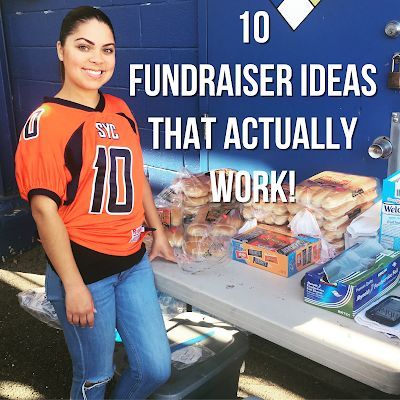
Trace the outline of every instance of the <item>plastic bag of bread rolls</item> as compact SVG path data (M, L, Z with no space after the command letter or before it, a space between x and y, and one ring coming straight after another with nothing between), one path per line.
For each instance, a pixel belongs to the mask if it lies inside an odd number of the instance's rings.
M204 237L208 236L208 234L210 227L210 223L206 219L207 215L209 211L209 206L206 205L199 208L196 215L194 217L185 227L185 231L188 235L196 237Z
M214 265L216 265L224 259L228 257L230 243L230 239L207 236L202 237L185 234L182 249L181 255L177 254L178 263L183 270L194 272L194 271L198 272L204 269L207 269Z
M299 207L306 207L310 209L319 211L325 218L325 215L340 217L348 214L354 207L363 205L376 199L378 195L378 184L376 178L348 174L339 172L325 171L311 177L302 182L296 186L296 205L289 204L289 210L292 215L299 210Z
M222 213L220 217L212 225L209 233L211 237L224 238L232 238L238 231L242 227L243 223L240 213L238 209L234 209L226 212L227 213Z
M201 208L209 203L211 199L211 187L210 178L207 173L193 174L186 169L182 169L179 174L178 178L174 180L174 185L180 188L182 195L181 211L183 216L183 223L186 224L192 221L198 213Z
M197 202L203 202L199 199L202 198L204 201L208 197L211 191L211 186L210 177L205 173L195 174L191 174L188 170L183 170L180 177L173 182L180 187L184 195L187 202L196 202L196 200L192 199L197 199ZM202 205L201 203L196 205Z
M182 269L193 271L202 267L197 266L193 266L193 263L204 263L209 266L218 262L224 258L228 257L231 239L237 232L243 223L239 210L235 209L217 207L207 206L203 206L194 219L190 224L186 226L182 248L182 252L184 257L181 261Z
M183 243L184 237L184 231L182 226L177 227L175 226L171 226L171 227L166 229L166 235L171 247L180 248L181 248Z
M190 224L186 225L186 231L189 235L198 237L202 236L223 237L232 237L239 230L243 223L239 210L234 208L232 209L228 207L227 208L208 205L200 208L197 214Z
M306 208L311 211L317 222L323 236L337 251L341 251L343 246L344 234L348 225L355 218L373 205L378 196L379 187L376 178L360 176L337 172L325 171L311 177L302 182L296 186L296 202L287 204L289 214L289 221L292 221L295 215Z
M231 201L229 203L213 202L212 200L210 172L195 174L191 174L188 170L184 169L180 172L181 176L175 180L175 184L179 185L183 194L183 199L182 203L183 209L184 224L188 224L195 218L202 208L204 206L212 207L217 206L224 208L229 207L233 208L236 207L236 201L233 196ZM214 171L218 174L223 174L226 176L233 174L233 181L235 181L237 171L232 169L219 169Z
M288 203L283 202L279 196L275 202L263 201L263 200L260 194L260 199L257 203L253 199L247 203L242 206L242 214L244 219L248 220L256 218L259 223L261 223L273 226L284 226L288 225L289 221L290 215L288 208ZM289 189L287 184L283 184L282 187L286 195L289 199Z
M228 187L227 184L231 179L232 181L232 189L230 195L230 202L226 202L222 203L226 206L229 205L233 205L236 203L236 199L234 195L235 190L236 186L237 176L237 170L229 168L224 168L220 169L216 169L209 172L215 172L215 178L218 183L220 179L224 179L226 183L226 187ZM213 202L212 198L210 203L218 204L218 202ZM243 177L242 184L242 188L243 186L244 178ZM223 176L225 177L221 176L220 175L225 175Z

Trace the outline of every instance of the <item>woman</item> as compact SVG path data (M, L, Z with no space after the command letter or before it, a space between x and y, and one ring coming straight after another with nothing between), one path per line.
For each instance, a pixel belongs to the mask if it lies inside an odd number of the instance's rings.
M43 104L31 114L22 131L16 157L16 175L21 196L30 202L41 240L49 262L46 273L46 291L63 327L65 338L73 363L72 399L99 399L104 397L106 384L113 376L114 335L116 326L126 347L130 367L123 373L112 396L119 399L145 398L169 378L170 372L170 351L157 298L150 261L158 256L174 261L174 256L156 212L149 184L145 178L137 124L124 101L111 95L102 94L98 89L112 78L115 64L115 38L111 22L102 11L91 7L80 7L69 12L63 21L57 48L63 76L63 88L52 98L45 98ZM142 241L147 229L142 226L145 217L148 226L155 229L152 249L148 258Z

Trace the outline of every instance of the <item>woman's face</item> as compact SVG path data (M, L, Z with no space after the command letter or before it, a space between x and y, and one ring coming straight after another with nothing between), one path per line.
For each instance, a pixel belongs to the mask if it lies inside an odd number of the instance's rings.
M64 88L69 90L88 91L98 90L102 86L111 79L115 65L115 44L113 34L108 25L95 19L90 20L78 24L74 32L67 37L63 46L58 41L57 50L59 59L63 61L65 72Z

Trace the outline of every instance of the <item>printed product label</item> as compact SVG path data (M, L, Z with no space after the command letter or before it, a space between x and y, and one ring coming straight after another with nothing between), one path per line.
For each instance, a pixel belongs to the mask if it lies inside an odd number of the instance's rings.
M399 205L387 203L385 201L382 206L382 213L385 215L400 216L400 207Z
M232 209L215 208L208 211L206 216L205 219L206 221L211 223L215 222L223 215L228 215L228 214Z
M306 265L307 261L307 253L306 249L303 249L302 252L302 265Z
M351 220L352 220L358 216L361 212L361 208L359 207L356 208L351 210L347 213L347 215L350 221Z
M301 263L302 259L301 261L301 252L297 252L299 253L296 253L296 267L301 267L302 264Z
M396 198L400 198L400 181L397 181L395 184L395 196Z
M131 230L131 238L129 242L129 243L133 243L137 242L140 238L141 234L143 231L143 230L142 226L139 227Z
M236 250L235 254L237 259L247 259L247 255L246 251L240 250Z
M174 203L176 200L177 196L179 196L178 192L177 192L172 188L170 187L165 189L157 196L161 199L170 203Z
M400 237L400 206L393 204L387 203L383 203L382 207L381 224L381 244L387 245L391 248L395 247L394 246L394 242Z
M307 186L316 186L316 185L320 186L324 188L331 188L335 190L336 191L342 191L347 190L346 187L350 182L350 181L344 179L340 181L336 177L332 177L328 175L325 175L325 176L315 179L316 180L310 179L305 182L309 182Z
M307 250L307 264L310 264L312 261L312 246L310 246Z
M248 254L251 256L262 257L262 251L258 250L250 249L248 249Z
M278 250L278 253L285 255L287 255L299 249L309 243L301 240L297 240L296 242L289 245L285 247Z
M157 211L161 222L164 226L169 227L171 226L171 210L169 209L165 209L158 209Z
M256 257L253 257L253 263L261 266L266 267L268 266L268 262L265 261Z
M276 257L269 255L265 255L264 258L265 261L269 261L268 262L277 264L278 262L278 261L277 257Z
M257 237L265 232L264 230L258 229L256 228L250 232L239 235L236 238L242 242L248 242L257 238Z
M360 188L361 189L356 190L352 192L352 197L355 197L364 193L364 190Z

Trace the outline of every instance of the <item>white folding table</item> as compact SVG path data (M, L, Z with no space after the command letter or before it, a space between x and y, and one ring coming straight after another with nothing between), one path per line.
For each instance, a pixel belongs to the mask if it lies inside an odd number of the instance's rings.
M217 317L321 364L384 392L392 394L400 394L400 340L390 339L383 334L359 325L350 319L305 303L303 299L303 288L299 285L304 271L289 278L281 277L235 261L228 260L215 265L202 264L203 270L194 274L182 270L178 265L161 260L154 260L153 265L158 289L180 300L197 307ZM391 293L400 295L400 286Z

